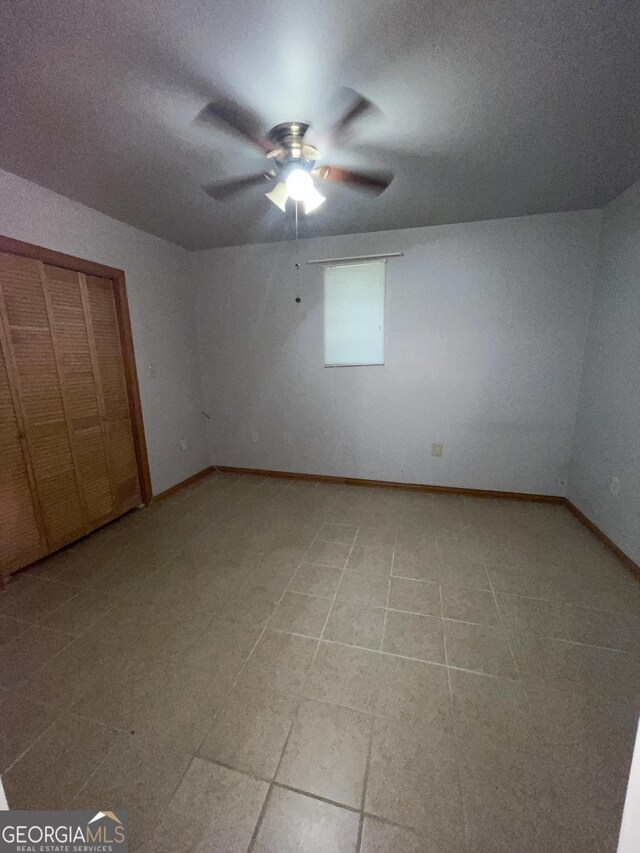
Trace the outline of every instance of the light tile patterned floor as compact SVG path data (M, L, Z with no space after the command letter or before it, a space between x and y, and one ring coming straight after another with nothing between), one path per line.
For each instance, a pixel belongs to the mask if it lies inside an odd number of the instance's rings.
M561 506L216 474L162 502L127 516L21 575L0 596L0 768L12 808L128 808L135 851L265 851L494 853L520 851L614 851L640 701L640 583Z

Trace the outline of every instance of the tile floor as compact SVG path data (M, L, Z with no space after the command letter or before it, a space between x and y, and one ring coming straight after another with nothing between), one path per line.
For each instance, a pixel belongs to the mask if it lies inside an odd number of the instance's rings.
M523 851L615 851L640 696L640 583L561 506L216 474L162 502L126 517L18 576L0 596L0 770L13 808L128 808L134 851L268 851L484 853Z

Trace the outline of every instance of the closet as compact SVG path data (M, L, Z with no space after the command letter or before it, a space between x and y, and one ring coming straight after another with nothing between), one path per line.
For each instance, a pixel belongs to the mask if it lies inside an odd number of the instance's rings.
M86 273L82 268L98 266L78 261L79 269L68 268L75 259L65 258L64 267L35 257L0 251L0 575L11 572L77 539L141 503L143 497L140 478L141 423L135 427L131 401L132 393L138 405L137 386L130 388L131 368L123 348L123 322L118 310L117 289L119 282L114 278Z

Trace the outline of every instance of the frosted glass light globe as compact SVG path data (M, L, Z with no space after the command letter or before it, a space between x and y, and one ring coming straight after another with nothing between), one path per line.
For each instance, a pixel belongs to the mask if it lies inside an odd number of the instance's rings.
M286 180L286 187L290 197L297 201L303 201L308 193L314 189L313 180L310 174L302 169L296 168L290 172Z

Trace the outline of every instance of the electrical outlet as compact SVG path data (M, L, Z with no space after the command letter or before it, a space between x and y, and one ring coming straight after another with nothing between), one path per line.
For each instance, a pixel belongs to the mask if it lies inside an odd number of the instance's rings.
M620 490L620 480L617 476L613 476L610 485L610 490L613 495L618 495Z
M443 453L443 445L440 443L433 443L431 447L431 455L434 457L441 457Z
M187 446L187 441L185 438L181 438L179 442L181 450L186 452Z
M258 443L259 441L260 435L258 431L252 431L251 434L251 442L254 443Z
M290 433L285 432L283 436L284 443L287 445L291 445L292 443L292 438Z
M148 365L148 374L151 379L155 379L157 375L157 371L155 363L151 362Z

